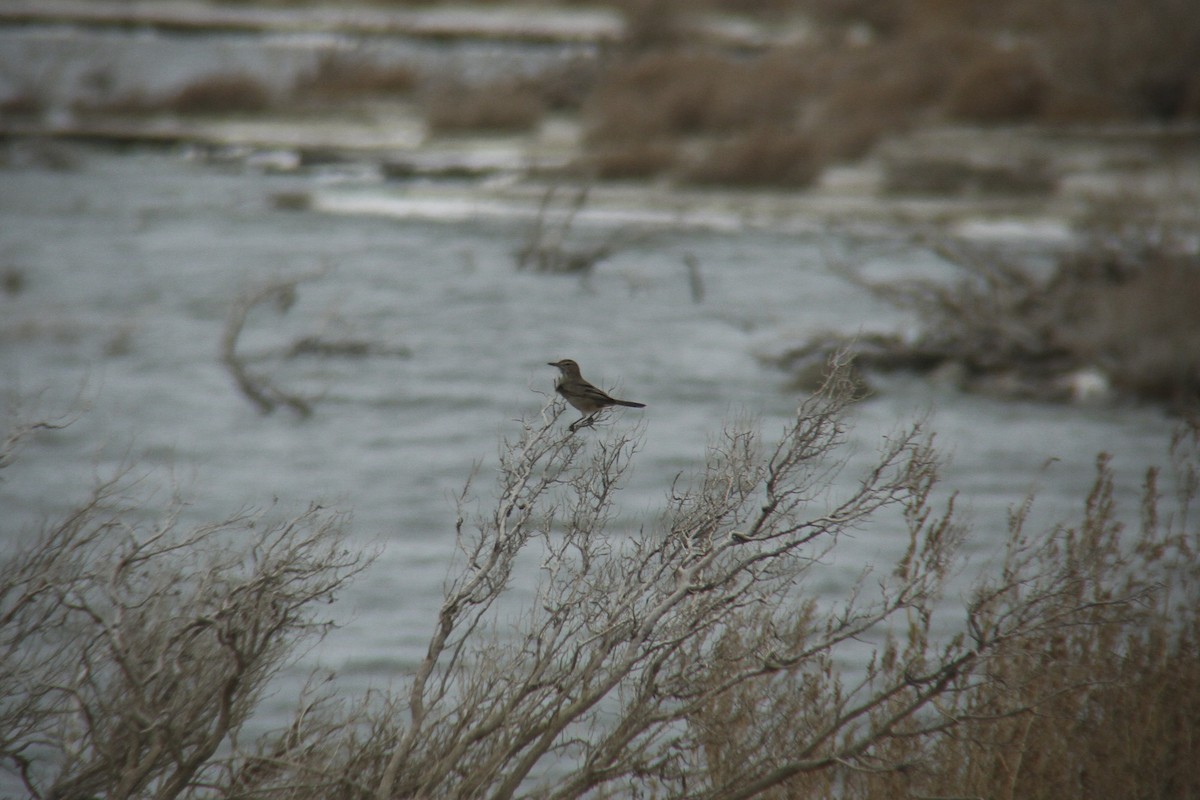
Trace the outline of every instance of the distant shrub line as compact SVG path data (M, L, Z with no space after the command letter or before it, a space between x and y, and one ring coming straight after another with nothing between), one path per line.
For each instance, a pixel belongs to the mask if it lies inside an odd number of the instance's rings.
M1129 120L1200 120L1200 20L1189 0L1119 0L1099 6L1086 0L994 4L978 0L891 2L832 0L691 3L686 0L613 0L626 16L626 41L598 59L569 62L544 74L469 85L402 65L383 65L354 50L329 52L289 91L277 95L247 73L220 74L197 80L164 97L104 96L79 104L82 113L248 113L356 103L368 98L403 100L423 108L433 135L474 131L520 132L534 130L550 110L582 114L586 131L580 167L599 179L668 176L683 182L794 187L809 185L828 164L860 158L881 139L930 122L1084 124ZM766 27L802 15L816 23L816 31L801 42L737 52L705 31L702 13L706 8L759 19ZM37 97L24 92L7 101L11 113L37 113Z

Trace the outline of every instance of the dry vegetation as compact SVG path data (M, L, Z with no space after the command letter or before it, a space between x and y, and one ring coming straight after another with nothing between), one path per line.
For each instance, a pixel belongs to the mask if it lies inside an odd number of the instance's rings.
M580 187L564 200L558 200L558 187L552 185L543 193L538 212L528 229L525 238L514 254L517 269L554 274L576 274L586 278L597 264L611 256L619 243L616 234L586 245L573 242L572 230L578 214L585 207L589 191L587 187Z
M243 74L232 74L215 76L186 85L167 101L168 109L179 114L253 113L266 111L271 105L271 98L269 93L256 78Z
M528 131L538 126L546 110L540 94L532 88L516 81L504 80L495 83L473 86L454 84L441 85L431 90L425 102L427 124L434 133L451 133L484 131L499 132Z
M1150 7L1128 0L1105 5L1103 10L1080 0L1002 4L930 0L899 4L866 0L812 0L808 2L745 4L712 2L706 7L774 19L802 13L819 24L816 35L799 44L779 46L746 55L709 43L696 23L695 5L665 0L626 3L633 42L600 79L584 107L590 158L599 175L661 174L721 183L762 183L765 176L756 158L731 156L735 141L755 137L761 144L803 138L805 168L779 170L779 185L804 184L829 163L863 157L882 137L942 119L985 124L1030 123L1068 124L1120 120L1196 120L1200 115L1200 18L1185 0L1155 0ZM701 164L721 163L720 169L694 168L696 150ZM643 18L658 15L655 25L643 24Z
M31 798L137 797L192 797L217 778L223 756L261 699L263 689L305 639L320 634L327 624L315 612L368 563L340 543L344 519L314 506L287 522L269 523L259 516L241 515L210 525L186 528L177 521L182 504L174 503L156 520L149 515L148 498L136 496L134 479L116 478L97 487L89 499L64 518L48 526L36 542L19 553L8 551L0 568L0 746L5 770L23 780Z
M498 76L492 84L465 83L453 75L420 74L411 64L384 64L356 50L332 50L283 97L275 97L252 75L216 75L198 80L169 97L100 97L80 104L80 110L107 113L257 113L315 104L348 108L365 101L418 99L434 135L479 131L525 132L536 129L547 111L579 112L586 130L578 166L599 178L665 177L687 183L774 185L792 188L809 184L830 164L862 158L882 139L919 126L936 123L1077 125L1119 121L1175 122L1200 120L1200 19L1191 0L1114 0L1100 6L1088 0L1023 1L999 4L978 0L761 0L749 3L730 0L611 0L626 19L625 38L598 53L535 76ZM711 25L712 13L748 18L769 32L776 23L812 22L809 34L795 41L734 47ZM39 114L37 99L17 94L8 101L13 114Z
M803 378L832 351L849 346L867 371L913 370L951 379L959 388L1004 396L1059 401L1107 401L1122 397L1158 403L1188 413L1200 402L1200 285L1200 261L1189 234L1181 235L1157 226L1114 231L1106 226L1089 232L1078 247L1059 255L1050 272L1002 250L947 244L938 245L938 254L960 270L960 280L870 281L851 263L837 265L842 274L893 305L913 311L920 329L916 336L820 337L782 355L775 363Z
M294 97L301 102L307 99L334 104L348 96L355 97L369 96L400 97L410 94L420 86L420 74L413 68L403 65L381 65L356 52L333 51L323 54L312 71L297 82L293 90Z
M170 516L154 525L111 484L0 565L0 759L36 797L246 797L324 798L657 796L666 798L1095 797L1100 790L1150 797L1194 797L1200 790L1200 762L1193 758L1200 697L1200 625L1193 504L1200 489L1200 429L1186 428L1172 446L1173 469L1147 474L1141 517L1119 509L1107 455L1079 518L1043 532L1028 528L1031 498L1015 505L1007 531L976 531L1002 543L998 562L970 586L947 591L969 528L938 490L938 459L919 424L893 433L863 468L850 470L851 387L837 364L823 388L801 403L795 420L773 444L736 424L713 439L704 464L676 482L662 510L639 522L627 520L615 501L637 455L639 437L622 433L573 434L562 427L558 400L522 424L516 440L505 443L488 501L463 491L456 530L459 553L423 659L401 689L357 704L310 691L301 696L292 725L252 742L236 735L265 685L301 637L320 628L313 612L364 565L338 541L339 520L314 509L278 526L243 517L186 531ZM880 525L908 543L894 564L865 567L856 586L832 605L813 592L843 536ZM536 599L518 616L498 611L520 563L540 564Z
M77 100L73 105L73 110L82 115L142 116L159 114L192 115L251 115L260 114L280 108L281 100L273 96L263 82L253 75L242 73L212 75L191 81L177 90L161 95L153 95L138 91L114 95L105 94L101 96Z

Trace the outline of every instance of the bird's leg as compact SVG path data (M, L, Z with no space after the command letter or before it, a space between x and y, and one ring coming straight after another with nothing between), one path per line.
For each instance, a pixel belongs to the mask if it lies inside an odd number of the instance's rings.
M571 432L575 432L582 427L594 427L596 416L598 412L594 412L590 414L582 416L568 427Z

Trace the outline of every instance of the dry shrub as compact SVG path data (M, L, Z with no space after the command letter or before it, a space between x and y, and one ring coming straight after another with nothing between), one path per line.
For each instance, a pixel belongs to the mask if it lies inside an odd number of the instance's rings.
M580 162L580 167L588 174L596 178L613 180L647 178L669 171L678 161L678 149L675 143L669 140L654 139L641 142L620 143L592 149Z
M856 159L868 153L881 138L944 117L988 124L1036 119L1056 123L1085 123L1134 118L1180 119L1200 117L1200 19L1191 0L1152 0L1149 9L1135 0L1115 0L1100 7L1089 0L1022 0L1008 5L977 0L914 0L902 4L868 0L809 0L802 10L826 29L804 47L773 50L753 56L701 49L676 33L647 37L659 41L603 75L584 106L587 146L600 148L649 140L690 148L689 137L742 135L767 125L786 130L798 125L811 137L818 163ZM630 0L658 24L667 25L651 11L666 8L675 17L698 10L672 0ZM713 1L700 7L754 13L758 10ZM881 36L875 38L845 35L863 24ZM1014 186L1010 177L999 173L982 179ZM1004 50L996 42L1021 42L1017 49ZM766 15L784 13L772 3Z
M1040 106L1039 121L1053 125L1093 125L1130 119L1130 115L1123 107L1120 98L1103 91L1064 86L1053 83L1044 90Z
M328 52L321 55L314 69L308 74L297 80L294 90L297 94L317 97L324 100L336 100L348 97L381 95L385 96L408 95L418 86L420 74L408 65L382 65L374 63L360 55L337 52Z
M46 105L44 100L35 93L27 90L11 94L0 101L0 114L11 116L34 116L42 113Z
M184 114L250 113L265 111L270 105L270 94L263 84L253 77L243 74L226 74L200 79L188 84L166 101L167 108L175 113Z
M867 366L876 369L911 369L956 374L960 389L1052 401L1081 400L1093 390L1075 383L1079 375L1097 375L1101 397L1113 392L1188 410L1200 399L1200 302L1200 257L1183 242L1154 231L1124 232L1121 238L1094 234L1079 250L1062 256L1048 278L1011 255L961 245L940 247L939 254L962 270L963 278L955 283L921 279L874 284L843 264L846 275L889 303L915 312L922 328L916 338L874 337L852 343ZM814 357L846 343L838 337L795 349L779 361L788 370L805 370Z
M985 194L1021 195L1050 193L1056 188L1058 179L1047 160L1035 158L1004 160L973 160L967 155L956 157L924 157L907 159L889 158L884 163L884 191L893 194L968 195Z
M308 798L655 797L697 800L913 797L1091 798L1099 796L1196 797L1200 789L1194 722L1200 710L1200 540L1192 509L1200 487L1200 427L1185 428L1172 446L1174 483L1148 472L1138 530L1128 531L1107 455L1078 520L1030 531L1031 497L1013 508L1006 528L976 532L999 540L994 563L965 586L959 579L969 530L939 482L940 460L920 422L893 429L866 458L852 429L855 390L846 360L836 360L819 390L801 400L795 416L773 442L741 424L724 426L693 471L678 475L661 507L635 519L618 503L642 437L617 425L580 433L563 426L564 402L551 400L502 445L492 485L477 495L468 482L457 502L455 553L424 656L399 687L340 704L330 688L302 691L290 722L253 740L243 729L269 680L305 637L326 630L317 611L367 563L341 542L342 519L316 508L280 525L248 516L185 530L170 509L159 524L109 483L29 547L0 561L0 760L36 798L222 796ZM898 540L901 551L885 569L866 564L839 600L821 588L839 545L868 528ZM0 469L23 437L56 425L40 423L11 432L0 444Z
M604 144L642 139L648 136L675 136L692 134L712 128L714 117L712 102L717 87L730 69L730 60L714 53L697 51L669 51L640 56L625 64L617 66L602 78L583 109L588 121L587 139L592 144Z
M853 797L944 796L1084 800L1097 797L1187 798L1200 796L1200 762L1195 721L1200 718L1200 571L1194 556L1200 541L1184 520L1196 500L1199 430L1192 424L1179 431L1171 446L1173 468L1163 476L1156 468L1147 471L1140 530L1126 530L1116 505L1111 457L1102 454L1097 461L1097 479L1085 503L1081 519L1069 529L1074 548L1091 539L1126 540L1126 563L1112 556L1106 570L1088 579L1116 590L1122 580L1142 580L1157 587L1141 609L1106 619L1100 616L1075 629L1050 630L993 660L978 691L956 709L943 709L963 723L926 747L910 771L860 780ZM986 696L989 686L1002 686L1031 702L1028 710L1012 716ZM1028 500L1014 515L1015 524L1022 526L1031 506ZM1097 592L1096 603L1105 603L1105 593Z
M1005 3L997 3L986 0L907 0L896 5L903 7L905 32L910 33L914 32L986 30L994 30L1003 19Z
M48 524L34 543L7 546L0 566L0 761L5 771L22 781L30 798L144 797L173 798L188 796L216 778L216 766L261 701L267 686L303 641L328 629L320 610L369 560L344 546L345 519L314 505L291 520L272 522L263 515L240 514L220 522L188 528L179 519L181 503L154 513L149 498L133 496L141 477L109 480L96 488L90 498L59 521ZM15 438L0 443L0 467L6 466Z
M702 160L688 166L683 175L684 179L697 184L741 185L796 188L808 186L819 176L821 165L810 137L797 132L767 128L762 128L720 141L707 150Z
M979 50L981 44L977 37L964 34L938 33L856 48L843 48L826 54L824 58L831 80L823 100L817 103L809 128L828 160L856 159L866 153L882 136L906 130L929 113L942 100L958 74L959 66Z
M25 269L11 265L7 265L0 269L0 293L10 297L14 297L22 293L27 286L28 278Z
M968 64L950 87L946 101L946 114L953 119L984 123L1010 122L1031 119L1038 113L1045 79L1033 56L1026 50L985 52Z
M1200 68L1195 73L1187 78L1179 113L1180 117L1187 120L1200 120Z
M1127 529L1128 510L1118 508L1111 456L1098 456L1096 479L1075 522L1061 524L1062 548L1046 547L1042 536L1026 530L1034 498L1012 509L1009 526L1010 548L985 586L967 602L977 612L989 607L996 621L1005 619L1014 586L1012 566L1024 557L1045 565L1062 559L1082 569L1056 600L1085 610L1071 625L1041 624L1026 638L995 650L968 689L944 701L927 719L929 735L915 738L899 727L872 749L866 767L804 775L761 797L795 800L802 798L1021 798L1025 800L1086 800L1097 797L1200 797L1200 762L1195 721L1200 718L1200 569L1195 559L1200 535L1188 520L1200 487L1200 428L1190 425L1179 431L1171 447L1172 465L1165 488L1158 469L1146 472L1139 530ZM812 715L835 689L818 676L772 694L770 703L739 690L723 697L702 713L709 732L703 755L717 782L734 781L764 746L781 761L812 736ZM891 641L877 653L877 677L896 671L915 643L911 636ZM756 739L757 721L768 714L788 721L775 739ZM1132 594L1142 597L1137 605L1114 610L1112 600Z
M676 46L685 42L689 37L689 27L687 17L689 10L687 3L679 0L619 0L618 4L624 16L623 44L634 51Z
M1200 70L1200 17L1192 0L1112 0L1103 4L1081 0L1022 0L1009 8L1009 22L1042 51L1057 90L1061 95L1052 108L1051 121L1087 122L1118 117L1167 120L1176 119L1186 112L1190 88ZM1103 117L1103 98L1113 108Z
M425 99L425 107L429 128L436 133L453 133L481 131L515 132L532 130L540 124L545 111L545 105L535 89L514 81L501 81L493 84L474 86L451 84L431 92Z
M752 58L741 59L708 51L668 51L644 55L605 74L584 106L589 161L597 165L597 173L621 176L646 175L675 165L694 138L715 134L726 142L718 147L720 161L739 160L743 165L728 172L713 157L692 171L695 179L707 182L736 182L736 172L759 174L751 182L802 184L812 179L793 168L801 162L797 137L791 132L807 90L813 84L813 66L803 52L787 49ZM768 148L791 163L781 180L763 180L764 171L752 166L752 139L759 148Z
M1200 397L1200 263L1200 257L1175 243L1145 244L1133 253L1115 253L1101 243L1076 257L1085 263L1074 266L1081 278L1075 322L1064 330L1062 338L1081 361L1095 364L1110 374L1116 386L1131 395L1181 406ZM1121 262L1133 262L1132 269L1121 270Z
M714 85L709 107L709 130L751 129L765 125L788 127L794 124L805 102L823 77L815 73L820 66L820 47L782 47L751 58L729 62Z
M617 230L601 239L577 235L576 220L587 204L590 187L583 185L560 196L558 185L550 185L543 194L538 211L521 244L513 253L517 270L528 270L548 274L576 274L586 279L598 263L610 257L620 246L621 232Z
M522 434L503 451L491 508L471 521L466 494L459 523L460 572L450 579L427 653L378 738L387 743L377 762L352 774L377 797L509 797L522 785L548 797L625 796L724 798L792 795L796 779L828 784L840 766L864 770L900 768L876 757L890 740L922 739L948 724L937 711L971 688L991 657L1045 633L1119 615L1145 591L1141 584L1121 588L1096 607L1092 596L1110 585L1083 577L1106 573L1107 540L1069 548L1064 531L1028 544L1014 535L1002 579L982 580L966 609L964 635L945 642L931 632L935 611L965 532L949 508L931 498L937 475L934 454L914 428L888 436L875 465L848 479L835 497L824 493L832 478L848 468L843 412L854 394L839 364L822 390L802 402L794 424L772 445L745 429L728 426L712 443L699 474L678 480L654 529L628 521L610 534L606 526L623 518L613 503L638 446L627 433L587 438L563 434L556 407L522 423ZM836 608L822 610L808 590L840 536L887 512L908 547L891 570L867 570ZM508 613L498 619L489 609L510 583L518 551L534 544L540 569L536 598L515 628ZM865 681L839 674L843 647L878 632L892 619L901 630L870 659ZM539 761L556 765L552 780L541 786L530 784ZM1005 686L992 694L1006 701Z
M676 50L645 55L614 69L602 79L586 107L589 118L589 139L598 143L641 137L645 133L679 136L701 133L717 133L758 128L766 124L790 125L795 119L805 92L811 87L813 66L807 62L807 52L785 49L745 60L709 51Z
M547 69L528 80L527 85L539 95L548 109L578 111L594 87L602 68L598 59L586 57L577 57Z
M140 91L129 92L101 99L81 100L71 106L75 112L82 114L107 114L125 116L137 116L160 113L169 106L171 101L158 98L151 97Z
M907 11L906 4L895 0L803 0L803 11L821 25L836 29L843 29L864 26L877 35L885 37L894 35L906 23Z

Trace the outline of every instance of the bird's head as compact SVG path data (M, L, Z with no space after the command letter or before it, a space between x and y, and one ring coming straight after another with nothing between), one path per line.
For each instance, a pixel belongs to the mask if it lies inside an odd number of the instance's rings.
M563 359L555 362L548 362L548 365L558 368L564 376L580 377L580 367L573 359Z

